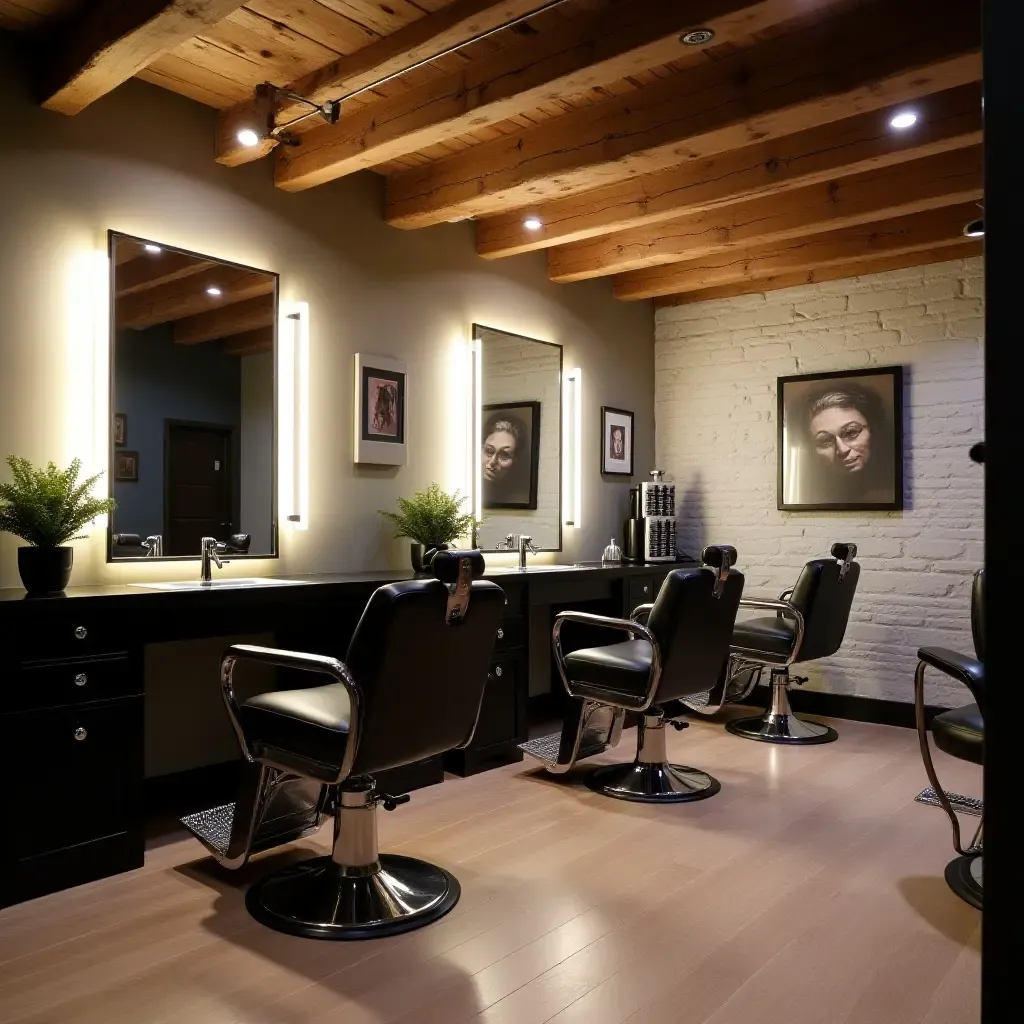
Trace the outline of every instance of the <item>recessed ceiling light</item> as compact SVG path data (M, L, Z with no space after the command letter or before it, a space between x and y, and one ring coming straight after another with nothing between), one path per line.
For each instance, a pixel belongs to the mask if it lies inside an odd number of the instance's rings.
M916 112L909 110L899 112L892 117L889 122L891 127L900 130L904 130L913 126L918 121L918 116Z
M715 34L713 30L709 28L699 28L687 32L680 36L680 41L686 45L701 45L711 41Z
M161 247L153 244L145 244L144 249L147 253L156 254L162 252Z
M258 145L260 141L260 136L252 128L244 128L237 133L236 137L238 142L242 145L248 147L254 147Z
M522 222L525 229L532 231L536 231L542 228L543 223L539 217L533 216L529 216Z
M215 297L221 295L222 293L220 288L215 286L210 286L206 288L206 293L211 296Z
M983 219L977 219L966 224L963 230L963 234L969 238L976 238L985 236L985 228Z

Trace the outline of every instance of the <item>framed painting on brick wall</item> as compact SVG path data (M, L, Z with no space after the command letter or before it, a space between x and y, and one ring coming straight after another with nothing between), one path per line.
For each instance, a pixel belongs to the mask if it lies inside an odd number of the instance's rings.
M794 511L902 510L903 504L903 369L899 366L778 377L777 508Z

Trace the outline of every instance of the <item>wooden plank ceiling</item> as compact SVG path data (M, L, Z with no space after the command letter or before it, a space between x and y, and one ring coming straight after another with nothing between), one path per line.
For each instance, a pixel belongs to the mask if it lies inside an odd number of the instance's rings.
M0 27L37 33L43 41L37 79L43 104L70 115L133 75L219 109L215 157L227 166L272 158L279 188L305 190L368 168L387 177L384 218L404 230L473 218L480 256L495 259L544 248L552 280L566 282L611 275L617 297L678 303L980 253L981 241L964 237L964 224L982 215L980 0L403 0L55 0L0 0ZM315 115L287 128L293 144L279 144L270 133L310 108L256 89L266 82L321 104L342 99L337 124ZM903 110L917 114L916 123L900 131L889 120ZM243 146L236 136L245 127L262 136L256 146ZM684 40L694 29L710 29L711 38L695 45ZM256 310L265 296L242 297Z

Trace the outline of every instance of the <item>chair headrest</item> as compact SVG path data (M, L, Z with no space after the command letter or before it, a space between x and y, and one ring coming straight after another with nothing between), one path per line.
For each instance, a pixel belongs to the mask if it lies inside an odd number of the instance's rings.
M113 544L123 546L142 546L142 540L139 534L119 533L113 535Z
M831 548L831 555L840 563L839 576L839 581L843 580L855 558L857 553L857 545L853 543L834 543Z
M447 585L449 593L446 612L446 623L451 626L463 620L469 607L472 581L483 576L486 567L484 557L479 550L440 550L435 553L430 563L430 569L434 577Z
M719 598L722 593L731 568L737 561L737 552L734 546L726 545L716 545L714 546L706 546L701 553L701 560L705 567L712 569L716 575L716 579L713 591L713 597Z

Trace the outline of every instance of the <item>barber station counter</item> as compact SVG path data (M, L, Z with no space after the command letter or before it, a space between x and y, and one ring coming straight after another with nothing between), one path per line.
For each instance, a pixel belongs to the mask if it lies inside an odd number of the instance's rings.
M10 777L0 793L0 907L142 865L144 853L146 717L145 646L164 642L267 633L277 646L344 658L350 637L369 597L378 586L411 578L408 572L384 571L282 577L280 585L232 589L164 591L131 586L71 587L61 597L28 599L22 590L0 590L0 721ZM653 599L668 571L694 562L673 563L568 566L492 569L486 575L506 591L506 613L499 630L476 734L469 747L423 763L400 777L379 780L384 790L402 791L442 780L444 770L464 776L523 759L517 745L527 738L529 697L561 692L551 684L550 630L554 612L570 606L619 616ZM592 642L583 630L572 647ZM209 686L219 687L216 672L211 670Z

